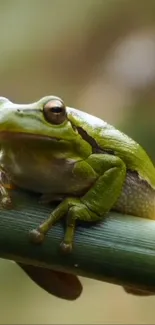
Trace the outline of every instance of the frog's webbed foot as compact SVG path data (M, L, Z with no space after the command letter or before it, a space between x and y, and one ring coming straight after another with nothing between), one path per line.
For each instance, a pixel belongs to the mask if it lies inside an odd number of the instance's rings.
M2 170L0 173L0 208L6 209L10 209L12 206L12 202L11 198L9 194L9 190L13 188L12 187L11 183L8 182L8 179L6 175Z

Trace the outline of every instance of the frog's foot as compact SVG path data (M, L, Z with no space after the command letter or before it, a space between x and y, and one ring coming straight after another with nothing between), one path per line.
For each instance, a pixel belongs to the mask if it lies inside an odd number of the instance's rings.
M12 202L11 198L9 194L9 191L15 188L14 184L13 184L8 176L4 170L0 167L0 208L4 209L8 209L12 208Z
M33 242L35 244L40 244L44 241L45 235L40 228L39 226L37 229L34 229L30 231L30 238L31 242ZM65 239L61 242L60 246L61 250L65 253L70 253L72 250L72 241L73 239L71 235L71 239L67 241L67 238L65 241Z
M89 210L85 204L81 203L80 199L69 198L67 199L66 199L57 206L51 214L48 219L43 222L39 227L30 231L30 238L33 243L42 243L44 239L46 234L59 219L66 215L67 217L67 225L63 241L62 241L60 246L63 253L69 253L72 251L72 247L74 238L75 228L76 221L77 219L90 222L100 220L100 216L99 216L95 213Z
M8 196L6 197L2 197L0 201L0 206L4 209L8 209L12 208L12 201L10 197Z
M9 195L8 191L3 184L0 183L0 208L4 209L8 209L12 208L12 201L10 196Z
M63 241L61 242L60 246L61 250L65 253L70 253L72 250L72 245L74 233L74 227L72 227L68 226L66 230L65 236ZM44 226L42 225L39 226L39 227L30 231L30 234L29 232L31 242L33 242L35 244L40 244L44 241L45 235L46 233L42 227Z
M29 232L31 242L36 243L34 244L39 244L43 242L44 240L45 234L40 231L39 228L38 229L34 229L30 231L30 234Z
M66 242L63 240L60 245L60 248L62 252L66 254L67 252L67 254L71 252L73 247L72 242L73 241L66 243L68 242Z
M46 234L58 220L60 220L65 214L66 216L68 211L70 207L70 206L80 201L78 200L70 198L68 199L66 199L57 206L51 214L48 219L47 219L40 225L36 229L32 229L29 234L31 242L38 244L43 242ZM63 251L67 250L70 251L72 246L71 244L71 240L69 240L69 233L71 232L66 230L66 235L63 244L60 246L63 247ZM70 250L69 248L70 245Z

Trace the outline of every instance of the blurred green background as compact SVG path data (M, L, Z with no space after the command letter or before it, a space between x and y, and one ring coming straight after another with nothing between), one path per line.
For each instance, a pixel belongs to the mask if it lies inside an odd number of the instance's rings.
M50 94L62 97L68 106L72 106L93 114L120 128L141 143L155 161L155 67L155 0L129 0L38 0L0 0L0 95L7 97L11 100L20 103L36 101L41 97ZM126 324L155 324L155 297L147 298L141 298L127 295L121 287L82 278L84 289L83 296L74 302L64 301L51 296L35 285L16 264L8 261L0 260L0 324Z

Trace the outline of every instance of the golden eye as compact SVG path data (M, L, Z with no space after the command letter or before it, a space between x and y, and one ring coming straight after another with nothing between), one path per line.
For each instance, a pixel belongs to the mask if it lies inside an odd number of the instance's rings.
M55 124L62 124L66 118L66 108L64 104L61 100L57 99L54 99L49 101L44 105L43 110L44 116L46 120L50 123Z

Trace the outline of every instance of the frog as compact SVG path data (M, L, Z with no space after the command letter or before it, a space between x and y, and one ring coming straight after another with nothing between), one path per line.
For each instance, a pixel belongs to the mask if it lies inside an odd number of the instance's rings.
M40 194L43 202L59 201L59 203L47 218L35 229L30 229L29 236L32 243L41 244L52 227L62 218L66 217L66 227L64 235L59 245L63 253L71 253L74 245L74 238L77 222L82 221L89 223L98 222L103 222L109 211L114 211L143 218L155 219L155 169L151 159L141 145L124 133L105 121L82 110L67 106L62 98L50 94L32 103L24 104L17 104L4 97L0 97L0 206L5 209L9 208L12 204L8 186L12 186ZM6 178L10 185L6 186Z
M66 106L61 98L54 96L46 96L31 104L15 104L5 97L0 98L0 166L1 178L0 182L1 206L6 208L12 203L4 178L8 179L10 183L20 188L41 194L41 200L49 202L60 200L60 203L46 220L35 229L31 230L29 235L32 242L37 243L42 243L47 233L55 223L66 216L66 229L64 237L60 244L62 250L67 253L72 251L76 222L79 220L87 222L100 222L104 219L108 212L113 210L125 214L152 219L155 219L155 169L153 163L143 148L128 136L103 120L80 110Z

